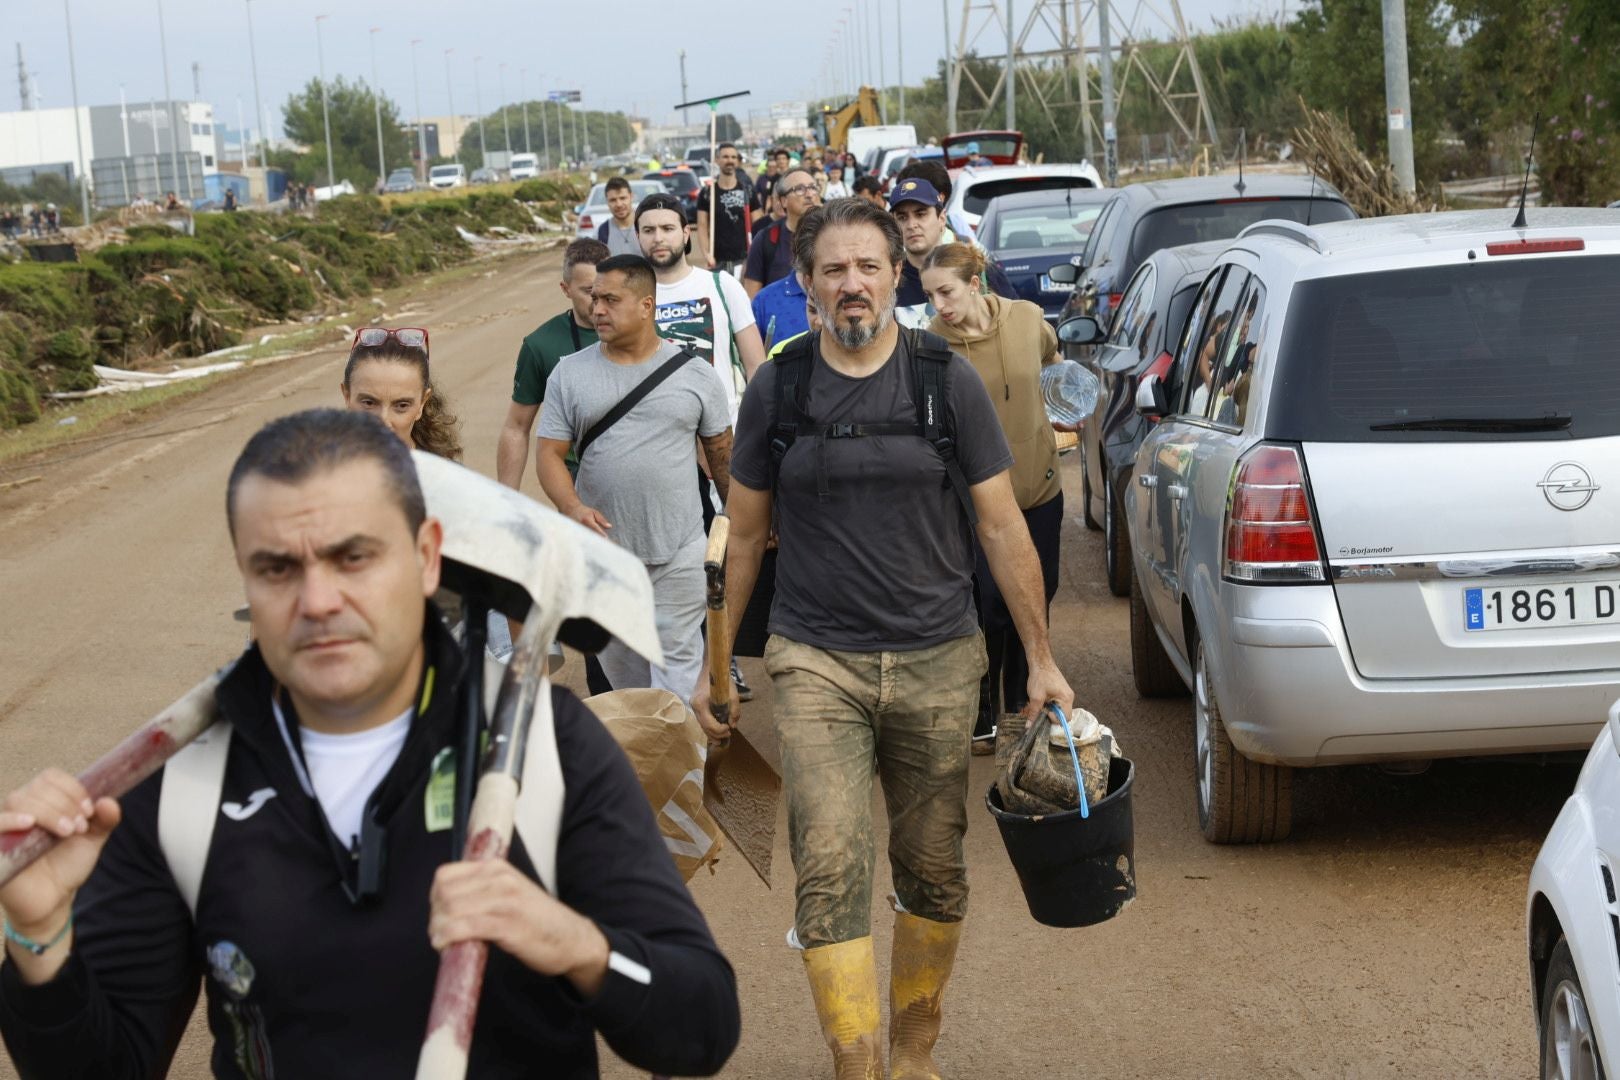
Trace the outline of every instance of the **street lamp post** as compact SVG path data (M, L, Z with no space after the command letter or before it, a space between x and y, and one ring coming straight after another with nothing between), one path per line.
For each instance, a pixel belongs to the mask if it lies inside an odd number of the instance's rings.
M902 0L895 0L896 16L897 68L899 123L903 125L906 121L906 91L903 64L903 52L904 30L900 6Z
M330 128L328 94L324 71L324 58L321 23L329 16L317 15L315 19L317 33L318 67L320 76L323 122L328 170L328 199L335 197L335 168L333 157Z
M189 168L184 178L184 185L180 184L180 174L178 148L178 121L175 115L170 82L166 50L166 34L161 0L157 0L157 8L160 38L160 51L163 70L165 95L171 130L171 163L172 179L183 189L189 201L192 195L189 180Z
M508 168L510 170L511 141L510 134L509 115L504 90L504 72L507 65L501 62L498 66L498 94L500 101L499 107L502 114L504 139L504 148L507 154Z
M259 163L261 168L267 167L267 136L265 130L264 115L260 93L256 59L256 51L251 10L251 0L244 0L247 17L250 52L250 61L253 78L256 116L260 137L260 146Z
M481 167L487 167L487 148L485 134L486 118L481 105L481 89L480 68L481 56L475 56L473 63L475 80L475 111L477 115L479 127L480 163Z
M426 156L425 126L421 110L417 54L417 47L423 39L411 39L414 104L418 137L418 182L425 182Z
M384 150L382 118L380 104L380 87L377 74L375 43L375 36L382 28L373 26L369 32L371 50L371 63L373 79L372 91L375 115L379 165L378 169L379 185L385 180L387 173Z
M450 55L455 51L451 48L444 51L447 91L450 113L451 139L451 152L449 156L454 160L459 160L459 137L455 129L457 117L455 112L453 94L453 81L451 75Z
M543 167L549 169L551 165L549 149L549 139L548 108L550 97L544 90L540 105L542 121L542 145ZM544 78L542 73L542 86L544 86Z
M76 70L71 17L68 0L63 0L67 35L70 78L75 124L76 150L77 155L76 168L79 172L82 218L82 224L88 226L90 222L89 188L90 178L84 155L84 150L77 92Z
M520 72L520 96L522 100L522 111L526 153L532 153L530 138L529 120L527 108L526 73L526 67L521 67Z

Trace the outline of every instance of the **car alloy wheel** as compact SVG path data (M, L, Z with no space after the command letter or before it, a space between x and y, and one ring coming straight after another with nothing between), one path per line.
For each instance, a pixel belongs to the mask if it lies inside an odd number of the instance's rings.
M1199 805L1202 817L1207 820L1212 812L1214 759L1213 736L1211 724L1211 698L1205 652L1200 642L1195 660L1194 703L1196 767Z
M1595 1037L1580 985L1568 979L1561 981L1554 987L1549 1005L1543 1038L1542 1076L1551 1080L1600 1080L1602 1073L1595 1041Z

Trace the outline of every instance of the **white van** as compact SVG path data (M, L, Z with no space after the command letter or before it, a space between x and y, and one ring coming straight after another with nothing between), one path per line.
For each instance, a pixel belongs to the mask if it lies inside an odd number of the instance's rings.
M515 153L511 155L509 167L509 176L512 181L519 181L537 177L539 173L539 162L538 155L531 153Z
M429 184L432 188L444 190L466 186L467 182L466 171L463 165L456 163L433 166L430 170L428 180Z

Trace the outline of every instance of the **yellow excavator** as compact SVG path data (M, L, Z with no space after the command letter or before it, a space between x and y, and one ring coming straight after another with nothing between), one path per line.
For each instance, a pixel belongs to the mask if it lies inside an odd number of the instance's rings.
M855 100L835 110L830 106L822 106L822 145L832 151L842 152L847 149L847 138L849 130L858 123L867 126L881 125L877 91L873 87L861 86Z

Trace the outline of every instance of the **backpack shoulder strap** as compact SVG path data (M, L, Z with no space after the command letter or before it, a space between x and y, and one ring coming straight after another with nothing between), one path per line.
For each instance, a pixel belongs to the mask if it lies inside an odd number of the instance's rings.
M812 335L806 334L787 343L771 362L775 379L775 392L772 415L767 434L770 454L770 489L774 496L781 462L808 421L805 411L808 399L808 384L812 358Z
M715 289L726 317L728 342L730 356L733 367L740 371L742 366L736 343L736 328L733 320L729 303L726 298L720 271L716 270L710 270L714 280ZM715 352L718 356L718 340L715 344Z
M956 454L955 430L945 386L945 376L951 360L949 344L941 337L928 331L913 329L908 334L918 413L918 432L934 447L945 465L948 482L961 504L971 526L977 526L978 520L970 490Z
M597 240L604 243L608 242L609 232L609 223L604 221L597 230Z
M195 918L200 887L217 819L233 727L221 718L166 763L161 783L158 810L158 838L160 847L175 882L191 913Z
M638 403L688 362L696 359L695 354L683 348L646 377L617 403L588 430L577 444L575 452L578 459L582 461L589 446L633 409Z

